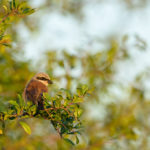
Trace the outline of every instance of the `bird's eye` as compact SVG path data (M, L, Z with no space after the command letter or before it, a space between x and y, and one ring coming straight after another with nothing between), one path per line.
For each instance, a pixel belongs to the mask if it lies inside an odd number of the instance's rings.
M37 77L38 80L42 80L46 81L47 79L43 77Z

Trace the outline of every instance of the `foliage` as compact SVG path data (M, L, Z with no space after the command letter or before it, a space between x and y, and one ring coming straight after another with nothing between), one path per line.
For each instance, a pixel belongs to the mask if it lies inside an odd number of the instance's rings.
M2 122L3 126L1 130L0 129L2 136L5 132L5 121L9 120L33 118L35 117L43 119L50 120L54 127L61 137L73 144L74 144L71 140L67 138L69 134L70 135L75 135L77 140L76 143L80 142L79 141L76 134L80 134L79 129L80 129L82 124L81 125L80 117L82 113L82 109L80 107L80 103L83 102L83 99L88 92L88 88L85 86L83 86L79 89L78 87L77 92L79 94L73 94L69 91L64 89L60 89L54 97L50 97L49 95L45 93L43 97L45 103L44 108L45 106L44 110L40 110L40 113L37 109L37 106L32 104L33 103L29 102L26 104L25 103L22 99L20 95L19 94L18 101L14 101L12 100L8 102L10 107L3 111L0 110L0 121ZM31 134L31 130L29 126L24 122L20 120L20 123L23 128L26 132L26 133Z
M82 111L79 104L83 101L83 97L84 97L88 89L84 86L77 89L77 94L74 95L67 90L63 89L59 90L55 97L48 97L48 95L44 95L45 105L45 109L37 113L36 106L30 103L26 105L23 101L19 95L18 102L14 101L13 100L9 101L9 108L5 108L6 107L1 106L0 113L0 120L2 124L2 129L0 129L1 135L5 135L5 121L26 118L32 118L34 117L46 119L51 121L54 127L58 132L60 136L64 138L67 141L73 144L71 140L67 138L68 133L69 134L75 135L76 139L76 143L80 142L76 134L81 133L78 131L81 126L81 123L79 119L81 115ZM0 44L1 60L1 64L2 79L1 92L5 91L5 84L6 86L7 92L9 91L8 86L12 93L12 85L16 87L15 84L19 82L24 81L25 74L24 69L28 71L25 73L29 73L29 70L27 69L28 65L26 62L18 62L18 64L11 54L10 51L6 50L6 47L11 47L10 42L11 44L11 36L5 35L6 31L10 24L18 19L30 14L34 12L34 9L32 9L28 6L27 2L20 2L16 0L13 0L8 3L7 1L0 2L5 12L1 18L0 23L0 35ZM29 126L24 122L20 120L20 124L27 133L31 135L31 130ZM10 74L4 75L6 68L8 73ZM8 99L9 94L8 92L7 97ZM20 78L21 74L23 78ZM4 62L8 61L8 63ZM17 85L17 87L21 87ZM12 95L9 96L12 97ZM1 95L2 97L2 92Z
M37 113L36 106L29 103L25 104L21 97L16 95L22 93L24 87L27 80L31 78L35 72L31 70L32 62L19 60L15 57L21 49L14 49L12 42L16 42L16 37L13 33L13 26L33 12L35 11L25 1L13 0L9 2L6 0L2 0L0 3L0 86L0 118L1 122L0 131L0 149L28 149L41 149L48 150L65 149L110 150L130 149L135 150L142 149L149 150L149 130L150 132L149 121L150 105L149 90L145 87L144 82L149 80L149 68L141 74L138 74L132 82L128 84L118 80L117 72L124 68L118 68L118 64L126 62L133 62L126 45L128 38L126 37L120 43L116 40L108 41L110 48L96 52L77 50L77 53L73 55L64 50L61 52L54 50L49 51L45 54L46 58L40 60L37 69L42 65L41 62L45 63L45 70L53 79L55 84L49 89L49 93L44 95L45 105L45 109ZM78 2L64 0L60 1L53 0L51 2L48 0L42 8L44 9L51 6L55 6L62 7L63 12L71 13L73 15L78 15L82 10L83 1ZM141 49L145 49L145 42L138 38L137 45L143 43ZM55 130L60 133L56 134ZM73 7L72 3L76 3ZM128 76L128 71L125 75ZM131 5L129 1L126 2ZM96 114L92 115L94 111ZM71 145L76 144L75 147ZM53 126L51 129L51 123Z
M7 99L10 98L15 98L17 95L16 90L19 94L21 88L23 88L26 81L27 81L27 77L29 77L32 73L33 72L29 70L29 66L27 62L23 61L16 61L16 58L13 56L19 52L11 47L12 40L12 36L10 30L15 22L17 22L24 17L34 12L34 9L30 8L30 6L25 2L20 1L16 0L9 1L5 0L2 0L0 3L0 51L0 70L1 74L0 75L1 80L0 89L0 97L6 98L6 94L7 95Z
M2 7L0 10L1 12L0 19L1 17L0 22L0 45L2 50L4 50L4 46L11 46L9 45L11 40L9 36L5 34L6 30L7 29L9 25L11 25L12 22L18 21L18 19L25 17L27 15L28 15L32 14L35 10L33 9L29 6L28 6L27 2L23 1L23 2L17 0L7 1L4 0L0 2Z

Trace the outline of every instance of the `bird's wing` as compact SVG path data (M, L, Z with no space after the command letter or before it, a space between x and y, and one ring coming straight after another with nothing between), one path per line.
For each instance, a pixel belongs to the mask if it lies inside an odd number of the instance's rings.
M42 95L44 92L48 92L48 88L42 83L38 81L34 80L31 80L28 84L25 90L25 94L26 100L31 100L34 104L38 104L38 101L41 101Z

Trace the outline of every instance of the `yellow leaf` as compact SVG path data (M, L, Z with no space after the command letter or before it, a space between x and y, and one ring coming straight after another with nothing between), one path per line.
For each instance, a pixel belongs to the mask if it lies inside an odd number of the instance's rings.
M0 134L3 134L3 132L0 128Z
M7 10L7 6L3 5L3 7L7 13L8 8Z
M29 126L27 126L29 125L24 122L20 122L20 125L23 127L24 131L30 135L31 134L31 130Z

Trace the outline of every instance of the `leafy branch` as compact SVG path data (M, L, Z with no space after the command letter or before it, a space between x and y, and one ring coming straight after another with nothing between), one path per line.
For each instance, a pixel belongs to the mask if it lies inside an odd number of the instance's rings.
M0 14L0 47L1 45L4 46L10 46L9 44L11 40L10 39L7 35L5 35L6 30L8 27L8 26L12 24L12 22L16 21L17 19L22 18L35 12L35 9L32 9L28 4L26 1L20 2L22 1L16 0L12 0L8 2L3 5L2 7L4 11L4 14L3 12L1 16Z
M72 94L69 90L63 89L58 90L55 95L54 97L51 97L46 93L43 94L44 106L44 110L37 110L37 106L32 104L29 100L26 104L20 95L18 95L18 99L19 100L15 101L12 100L8 102L8 108L4 111L0 111L0 121L2 122L3 126L2 132L4 135L5 121L8 120L35 118L39 118L51 121L52 124L56 131L59 133L60 137L73 144L73 142L69 140L71 139L65 138L69 136L67 135L72 135L76 136L76 143L78 143L79 142L77 136L79 133L80 135L80 130L82 127L82 123L80 119L81 116L83 111L80 104L81 103L83 102L86 95L90 91L87 86L83 85L79 88L78 87L76 94ZM29 126L24 122L21 121L20 124L28 134L31 134L31 130Z

